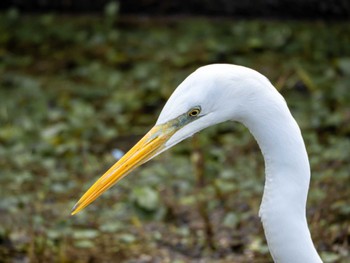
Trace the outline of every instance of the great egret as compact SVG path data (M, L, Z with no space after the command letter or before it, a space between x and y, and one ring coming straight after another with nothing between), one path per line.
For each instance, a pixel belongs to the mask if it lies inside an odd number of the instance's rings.
M257 141L264 156L266 179L262 203L259 212L270 251L275 262L290 263L309 263L322 262L313 244L306 220L306 203L310 177L310 170L307 153L299 127L292 116L284 99L265 76L251 69L240 66L225 64L214 64L201 67L191 74L178 86L165 105L154 127L127 153L102 176L81 198L73 208L72 214L75 214L91 203L106 190L137 167L197 132L205 128L228 120L241 122L248 128Z

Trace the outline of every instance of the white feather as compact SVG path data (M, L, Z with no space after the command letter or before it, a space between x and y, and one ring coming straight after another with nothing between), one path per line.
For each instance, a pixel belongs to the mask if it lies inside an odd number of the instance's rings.
M310 177L310 171L307 153L298 125L292 116L284 99L265 77L254 70L240 66L224 64L215 64L202 67L193 73L182 82L174 92L164 107L156 124L162 124L183 114L193 107L201 106L201 117L185 126L173 135L166 144L165 150L206 127L229 120L238 121L247 126L257 141L262 151L265 160L266 178L264 194L260 210L260 214L269 248L275 262L288 263L317 263L322 262L314 247L306 221L306 203Z

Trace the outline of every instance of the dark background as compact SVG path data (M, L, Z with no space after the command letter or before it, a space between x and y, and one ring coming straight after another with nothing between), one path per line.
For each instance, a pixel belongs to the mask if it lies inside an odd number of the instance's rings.
M120 14L167 15L195 15L216 16L239 17L251 18L256 17L306 19L327 19L340 20L349 19L350 15L350 0L247 0L243 1L221 0L189 0L185 1L181 0L164 1L160 0L129 0L127 1L119 1L120 5ZM7 9L13 7L17 7L20 11L31 12L46 12L51 11L55 12L76 13L95 13L101 12L109 0L4 0L0 2L0 9Z

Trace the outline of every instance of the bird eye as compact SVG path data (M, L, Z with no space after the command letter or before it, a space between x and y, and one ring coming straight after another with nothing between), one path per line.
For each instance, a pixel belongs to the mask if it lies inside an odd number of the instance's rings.
M200 108L195 108L191 109L188 113L188 116L193 117L194 117L198 116L200 112Z

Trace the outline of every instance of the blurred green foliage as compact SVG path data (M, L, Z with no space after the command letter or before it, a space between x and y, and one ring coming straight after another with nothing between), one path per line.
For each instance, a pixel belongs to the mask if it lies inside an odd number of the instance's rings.
M0 262L114 262L177 262L258 262L271 262L260 222L257 216L263 189L263 161L256 143L246 129L240 125L229 123L210 128L198 135L194 145L189 139L140 169L119 184L83 212L73 217L68 216L74 203L99 175L114 162L111 152L115 148L125 151L153 125L162 106L174 89L188 74L201 65L220 62L239 64L254 68L266 75L285 97L302 129L309 153L313 174L308 204L308 219L314 241L325 262L349 262L350 227L349 223L350 141L350 25L345 23L256 21L191 19L149 20L145 18L117 19L118 6L112 4L106 7L105 16L97 17L85 16L21 15L15 9L1 14L0 19L0 223ZM204 161L204 166L198 168L190 157L195 147ZM197 169L203 169L203 178L193 177Z

